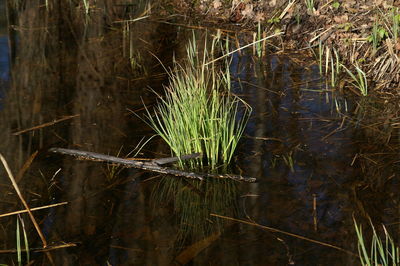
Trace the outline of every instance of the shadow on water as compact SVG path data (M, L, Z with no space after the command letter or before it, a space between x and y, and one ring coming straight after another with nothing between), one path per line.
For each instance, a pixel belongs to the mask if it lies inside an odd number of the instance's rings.
M346 253L297 238L210 216L211 213L254 221L260 224L336 245L352 252L358 252L352 217L354 215L364 221L370 216L374 223L384 223L394 230L398 216L399 116L396 112L396 105L369 99L360 100L327 89L315 65L305 63L313 60L297 55L271 55L261 61L250 55L234 54L231 65L235 93L242 96L253 108L253 113L235 158L234 171L239 174L256 177L258 182L250 185L231 181L212 180L201 182L163 176L51 154L46 151L51 146L69 147L124 157L134 149L142 139L154 134L142 121L131 114L128 109L141 113L143 102L150 107L155 103L155 97L148 87L160 92L167 79L157 59L149 54L149 50L167 65L174 54L178 59L185 54L185 47L192 31L147 19L134 22L119 22L141 16L148 6L144 1L129 5L112 5L109 0L90 10L90 17L85 16L85 7L66 3L53 3L48 9L28 0L19 10L14 23L18 41L13 48L16 55L12 63L10 88L1 104L1 138L0 149L16 174L35 150L40 152L23 176L18 176L18 183L31 207L67 201L68 205L34 212L50 245L68 242L78 246L51 251L57 265L131 265L210 264L233 265L283 265L293 263L300 265L357 265L357 258ZM0 186L3 192L0 201L2 214L23 208L1 169ZM15 249L16 218L10 216L1 218L0 242L1 250ZM151 142L139 155L146 157L168 157L168 149L159 139ZM0 41L0 73L8 73L7 42ZM25 214L30 247L42 247L36 233ZM78 116L56 124L15 135L19 130L31 128L70 115ZM16 253L0 253L0 263L16 263ZM49 265L42 253L32 252L32 260L37 264Z

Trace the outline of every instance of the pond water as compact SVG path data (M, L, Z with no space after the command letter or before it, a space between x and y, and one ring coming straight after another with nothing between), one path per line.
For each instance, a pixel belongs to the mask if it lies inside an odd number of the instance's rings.
M6 90L8 86L9 74L9 56L8 47L7 28L7 24L5 12L5 0L0 3L0 38L0 110L2 107L1 99L3 98L5 90Z
M260 61L248 51L233 54L231 66L233 90L252 106L253 112L237 151L232 168L234 173L257 178L257 182L253 184L224 180L207 180L202 183L89 161L48 153L49 147L66 147L125 157L144 139L154 134L148 126L131 112L143 114L143 103L151 107L157 100L150 88L160 93L169 80L153 53L168 67L173 57L179 58L185 55L185 47L193 33L188 28L158 21L153 17L130 23L118 23L123 19L139 16L144 8L139 4L115 6L109 10L93 9L88 20L77 6L60 6L61 14L54 5L49 10L28 1L16 18L18 44L11 47L15 54L11 70L11 85L1 103L0 149L17 178L18 184L31 208L62 202L69 204L33 212L50 247L70 242L76 246L49 251L56 265L286 265L358 265L357 243L352 216L365 223L369 216L375 224L385 223L396 239L399 224L398 167L399 120L387 103L377 100L363 99L328 89L313 59L304 54L271 53ZM0 217L0 263L16 264L16 216ZM0 183L0 205L3 213L24 209L2 169ZM47 256L34 250L43 246L27 215L23 214L34 264L49 265ZM154 138L138 155L149 158L169 157L168 148L159 138ZM2 24L0 42L0 80L8 81L8 41ZM68 116L75 116L60 122L21 133L17 132ZM276 229L280 232L215 216L211 214L239 219ZM18 173L31 155L39 152L22 176ZM205 29L196 31L199 40L205 37Z

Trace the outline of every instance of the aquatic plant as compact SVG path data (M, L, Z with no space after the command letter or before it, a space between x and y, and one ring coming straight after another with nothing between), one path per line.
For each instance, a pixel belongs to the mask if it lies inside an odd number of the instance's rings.
M368 94L368 82L366 76L366 74L359 66L355 65L356 70L357 74L353 74L347 67L342 64L341 64L346 71L352 79L354 82L351 83L360 91L363 96L367 96Z
M166 141L174 155L179 156L185 154L201 152L205 157L208 166L214 170L219 164L228 164L231 160L235 149L247 123L252 108L237 96L231 93L231 84L229 66L226 60L222 70L213 63L205 64L212 55L207 52L207 41L201 58L198 51L194 37L187 47L187 60L181 64L174 60L173 67L168 73L170 80L169 85L165 87L165 97L158 95L159 102L153 114L146 108L149 125ZM200 159L187 161L190 167L202 166L204 162ZM213 52L219 41L214 39L211 46ZM183 162L179 163L183 166Z
M354 223L358 241L358 250L361 264L363 265L370 266L375 265L373 266L383 265L381 266L392 265L399 265L400 263L399 247L395 245L394 241L387 231L384 225L383 228L385 236L383 241L378 235L373 225L371 224L373 234L370 246L371 246L370 250L367 249L361 225L357 225L357 223L354 218Z
M331 67L331 86L334 87L336 86L339 80L339 76L341 72L341 67L339 55L336 49L334 48L332 48L335 59L332 55L331 57L330 59ZM330 53L332 54L332 52Z
M226 50L226 52L225 54L206 63L205 62L205 66L207 66L210 64L212 64L219 60L224 59L229 56L237 52L245 49L251 46L255 47L254 46L261 42L264 42L269 39L282 35L285 32L277 32L273 34L262 38L262 39L254 41L250 43L231 51Z
M318 44L318 60L319 70L320 74L322 74L323 64L323 57L325 46L323 45L321 39Z
M23 237L26 254L26 262L29 263L30 259L29 245L26 231L25 226L22 219L18 216L17 220L16 235L16 241L17 255L17 259L18 265L23 265L22 262L22 250L21 237L20 226L21 228L22 226ZM21 227L20 225L20 220L21 221Z
M319 68L320 74L324 73L323 72L323 67L325 64L325 74L326 76L330 75L330 79L331 87L335 87L338 83L340 74L341 74L341 66L339 54L335 48L330 48L323 45L321 41L319 41L318 48L318 54L317 56L313 50L315 56L317 57Z
M266 37L265 34L266 33L261 30L261 22L259 22L258 25L257 29L257 33L254 33L253 37L253 41L255 45L254 46L253 45L254 49L253 53L257 55L260 59L264 54L265 52L265 48L266 40L262 40Z
M284 154L282 157L284 162L290 169L291 173L294 173L295 172L294 165L295 165L293 157L293 151L288 152L285 156Z

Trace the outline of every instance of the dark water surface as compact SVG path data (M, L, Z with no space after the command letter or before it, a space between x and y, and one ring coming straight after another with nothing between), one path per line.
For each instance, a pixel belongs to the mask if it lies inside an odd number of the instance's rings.
M8 87L9 75L9 59L8 42L8 38L7 33L8 35L7 25L5 5L5 1L1 1L0 4L0 110L2 107L2 100L4 96L4 94Z
M398 180L399 150L398 118L387 103L351 97L328 90L311 58L296 54L271 54L261 61L249 54L233 54L231 66L234 92L244 98L253 108L253 113L235 157L233 172L257 178L258 182L253 184L216 180L209 180L202 183L89 161L83 161L47 152L49 147L66 147L125 157L136 147L143 137L149 138L154 132L128 110L143 113L143 102L150 106L155 103L155 95L148 88L159 91L168 80L154 54L168 66L174 54L178 58L185 56L185 47L192 35L192 30L147 19L127 24L114 22L139 16L146 6L142 4L101 6L92 10L90 18L85 18L82 6L52 6L49 11L28 0L14 22L18 39L11 71L11 87L0 104L1 137L0 150L7 160L27 201L31 208L66 201L67 205L33 212L50 246L73 242L77 246L50 251L56 265L172 265L358 265L357 248L352 215L364 223L369 215L375 224L384 223L397 239L399 212ZM2 169L0 183L0 203L1 213L24 209ZM15 249L16 216L0 218L0 250ZM211 216L211 213L249 221L343 248L346 252L297 237ZM0 83L8 80L8 44L5 27L0 25ZM140 157L168 157L168 148L156 137L141 151ZM28 217L24 214L30 246L34 248L43 246ZM31 258L35 265L50 265L45 254L31 251ZM77 116L55 124L18 134L13 133L72 115ZM0 252L0 263L16 264L17 254ZM39 153L22 176L17 174L31 155ZM197 35L201 41L205 31L198 31Z

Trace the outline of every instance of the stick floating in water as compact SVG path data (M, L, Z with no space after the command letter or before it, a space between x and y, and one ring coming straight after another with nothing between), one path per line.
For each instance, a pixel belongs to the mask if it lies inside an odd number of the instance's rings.
M182 156L178 157L173 157L149 160L147 161L139 161L124 159L113 156L97 153L85 151L71 149L57 148L52 148L48 150L51 152L74 156L88 160L100 161L113 163L120 164L126 167L131 167L155 172L159 173L168 174L176 176L180 176L188 178L202 180L206 177L225 179L230 179L238 181L249 182L254 182L257 180L255 178L239 176L240 175L231 175L227 174L223 175L215 174L203 174L183 171L161 166L162 165L180 160L182 160L201 157L201 153L196 153Z

